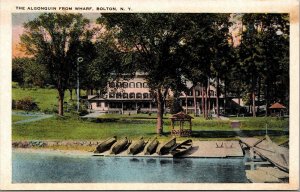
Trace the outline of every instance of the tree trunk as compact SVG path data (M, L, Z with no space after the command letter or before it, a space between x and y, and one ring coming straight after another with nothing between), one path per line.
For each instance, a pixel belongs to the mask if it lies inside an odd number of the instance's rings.
M208 116L207 115L207 87L205 87L204 96L205 96L204 100L205 98L204 105L205 105L204 108L204 116L206 120Z
M163 132L163 105L164 107L163 102L162 94L160 89L158 89L157 92L157 119L156 130L157 134L162 134Z
M69 90L70 96L70 100L73 100L72 93L73 89L71 87Z
M268 103L269 105L268 98L268 82L266 82L265 90L265 94L266 108L265 115L267 118L268 114Z
M216 82L216 112L217 114L216 113L218 119L219 117L219 77L217 77Z
M257 113L259 113L260 109L259 110L260 104L260 95L261 83L261 79L259 76L258 81L258 94L257 92L258 102L257 109Z
M211 116L210 115L210 109L211 111L210 101L210 78L208 77L207 93L208 98L207 101L208 105L207 103L208 106L207 107L207 115Z
M204 88L202 83L201 88L201 97L202 95L201 103L201 107L203 116L205 119L205 114L204 110L205 112L204 105Z
M186 110L185 108L185 113L188 114L188 104L187 100L188 102L187 98L187 94L186 92L185 102L185 106Z
M255 92L256 81L254 80L255 78L253 74L252 79L252 111L253 117L256 117L256 111L255 110L256 106L255 101L255 95L256 97Z
M252 90L252 109L253 117L256 117L255 107L256 109L255 100L255 92L256 91Z
M64 100L64 91L63 89L59 89L58 92L58 97L59 95L58 102L58 114L61 116L65 115L64 114L63 108Z
M225 76L224 85L224 110L223 108L224 111L224 115L226 115L226 101L227 93L227 89L226 82L227 84L226 78Z
M197 108L196 95L195 86L193 86L193 91L194 105L194 115L197 116Z

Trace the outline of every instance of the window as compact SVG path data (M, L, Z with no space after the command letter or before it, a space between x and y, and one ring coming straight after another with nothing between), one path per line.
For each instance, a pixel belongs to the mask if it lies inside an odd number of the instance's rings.
M121 83L123 84L123 88L127 88L128 87L128 83L126 82Z
M149 94L147 93L143 93L143 97L144 99L149 98Z
M121 98L122 96L122 94L120 93L116 93L116 98Z
M101 102L97 102L97 107L101 107Z
M129 83L129 88L134 88L135 87L135 83L134 82L130 82L132 83Z
M105 107L108 107L108 102L105 102Z
M196 95L196 96L200 96L200 91L198 90L195 91Z
M135 98L135 93L130 93L129 96L130 99Z
M142 98L142 94L140 93L136 93L136 97L137 99L141 99Z
M145 82L143 84L144 89L145 88L149 88L148 84Z
M136 88L141 88L142 87L142 83L141 82L137 82L136 84Z
M109 94L109 98L115 98L115 93L111 92Z
M115 88L115 84L116 83L112 82L110 83L109 84L110 89L111 88Z
M117 82L116 84L117 88L121 88L122 87L122 83L121 82Z
M210 96L214 96L214 91L212 90L210 90Z
M128 98L128 93L123 93L123 98Z

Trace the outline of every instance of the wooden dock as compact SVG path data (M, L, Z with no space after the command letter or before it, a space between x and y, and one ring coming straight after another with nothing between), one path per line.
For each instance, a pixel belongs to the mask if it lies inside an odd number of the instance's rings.
M239 141L194 141L193 144L193 148L183 156L181 157L188 158L217 158L236 157L243 157L243 151L240 146ZM163 155L159 155L155 153L151 155L144 155L142 151L141 153L134 155L128 155L126 151L126 150L116 155L112 155L107 151L103 153L99 154L95 154L95 156L105 156L126 157L142 157L163 158L172 158L172 154Z
M287 148L279 146L273 142L272 142L268 136L266 136L266 137L262 139L252 138L240 138L240 141L246 145L250 148L250 152L252 149L254 153L262 157L262 158L267 160L276 166L284 171L289 172L289 151Z
M282 171L275 167L258 167L257 170L246 170L246 175L249 181L253 183L276 183L287 182L289 178L289 174L283 171Z

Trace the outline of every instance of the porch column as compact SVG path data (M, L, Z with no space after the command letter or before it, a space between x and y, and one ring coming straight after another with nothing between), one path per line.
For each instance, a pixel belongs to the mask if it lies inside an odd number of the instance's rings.
M150 112L152 112L152 102L150 102Z
M138 109L137 102L135 102L135 109L137 112Z
M123 101L121 102L122 106L122 111L121 109L122 114L124 114L124 110Z

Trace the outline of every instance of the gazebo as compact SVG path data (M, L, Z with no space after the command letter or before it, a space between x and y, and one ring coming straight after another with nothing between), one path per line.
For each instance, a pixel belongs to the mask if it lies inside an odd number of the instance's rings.
M277 102L275 103L268 108L271 109L273 112L274 113L276 114L277 111L278 115L283 116L281 114L282 110L285 110L287 108L281 104Z
M190 136L192 132L192 124L191 119L193 119L194 118L189 115L188 115L183 112L178 112L180 113L175 114L170 117L171 121L171 128L172 126L171 134L177 136ZM188 127L184 127L185 122L188 122Z

